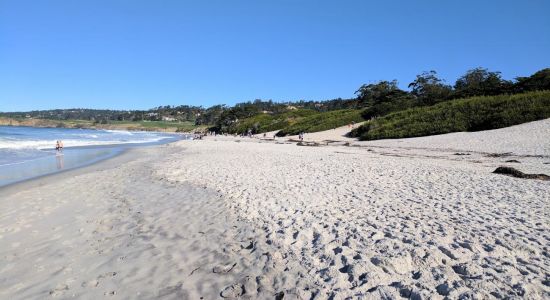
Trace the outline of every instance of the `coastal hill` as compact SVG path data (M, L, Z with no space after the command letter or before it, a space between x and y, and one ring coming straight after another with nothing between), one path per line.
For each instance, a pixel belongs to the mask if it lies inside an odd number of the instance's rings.
M150 121L110 121L100 122L78 119L59 120L53 119L43 119L28 117L4 117L0 115L0 126L24 126L54 128L79 128L96 129L119 130L155 131L170 132L199 130L204 127L197 126L192 122L184 122Z
M117 110L63 109L23 112L0 112L0 125L141 130L180 132L202 132L209 131L232 134L255 134L276 131L278 136L296 135L301 132L317 132L366 121L363 125L352 132L351 136L366 140L422 136L461 131L474 131L500 128L550 117L550 68L543 69L527 77L518 77L513 80L504 80L500 73L483 68L476 68L468 71L452 85L448 84L433 71L420 73L408 86L409 90L399 88L397 81L381 81L360 86L355 93L356 98L315 101L296 101L280 102L257 100L237 104L231 107L224 105L216 105L206 108L199 106L161 106L147 110Z

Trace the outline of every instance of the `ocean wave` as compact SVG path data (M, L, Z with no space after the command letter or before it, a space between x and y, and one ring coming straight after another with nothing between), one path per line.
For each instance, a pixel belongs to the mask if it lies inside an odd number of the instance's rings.
M96 146L128 144L140 144L157 142L169 138L166 136L155 136L153 137L148 137L144 139L136 139L114 140L85 140L71 139L63 140L64 147ZM10 141L0 140L0 149L29 149L46 150L55 148L56 140L21 140L17 141L13 140Z
M78 133L74 134L70 134L70 136L76 137L87 138L93 138L91 139L99 138L99 135L95 134Z
M101 131L105 132L118 134L125 135L133 135L135 134L129 131L121 130L112 130L102 129ZM138 132L136 133L140 133L142 132Z

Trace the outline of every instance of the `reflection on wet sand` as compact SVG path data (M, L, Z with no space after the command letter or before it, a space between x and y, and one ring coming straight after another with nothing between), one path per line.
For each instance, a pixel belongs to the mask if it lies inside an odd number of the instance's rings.
M64 149L66 150L53 153L49 156L20 163L9 165L0 165L0 188L8 184L31 178L66 170L90 164L113 156L122 151L122 148L113 147L111 148ZM55 155L55 160L51 157Z
M64 167L64 157L62 153L58 153L57 155L56 153L56 160L57 168L58 170L62 170Z

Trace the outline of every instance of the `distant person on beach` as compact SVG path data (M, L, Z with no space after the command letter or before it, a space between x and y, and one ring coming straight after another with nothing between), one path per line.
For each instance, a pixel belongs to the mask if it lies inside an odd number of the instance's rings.
M63 145L62 141L58 140L56 141L56 145L55 147L56 151L61 152L63 149Z

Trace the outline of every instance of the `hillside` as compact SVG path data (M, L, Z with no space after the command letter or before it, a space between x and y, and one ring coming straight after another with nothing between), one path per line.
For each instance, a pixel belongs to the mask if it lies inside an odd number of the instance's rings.
M367 122L352 132L350 136L359 138L363 140L415 137L457 132L475 131L502 128L527 122L550 118L550 91L539 91L510 95L474 97L444 102L431 106L413 108L389 114L379 118L375 118Z

